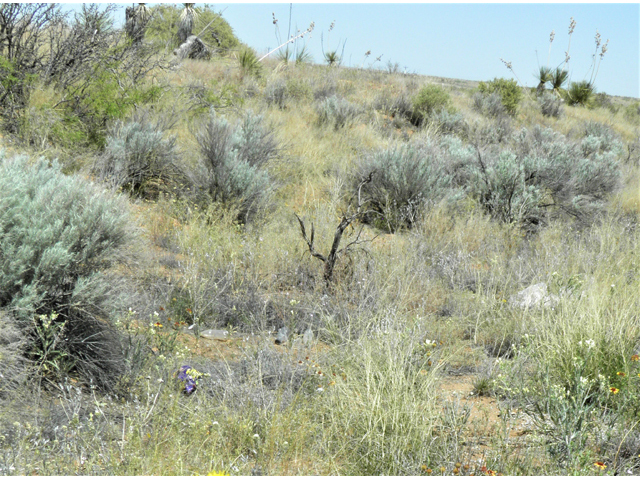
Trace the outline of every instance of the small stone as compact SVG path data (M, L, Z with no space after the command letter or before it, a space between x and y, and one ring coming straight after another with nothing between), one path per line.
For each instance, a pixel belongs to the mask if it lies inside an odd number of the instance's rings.
M280 345L286 344L286 343L288 339L288 331L287 327L283 327L278 330L277 336L276 334L275 344Z
M553 294L548 294L546 283L540 283L531 286L519 292L510 298L509 303L511 306L523 309L538 308L542 307L553 308L559 303L559 298Z

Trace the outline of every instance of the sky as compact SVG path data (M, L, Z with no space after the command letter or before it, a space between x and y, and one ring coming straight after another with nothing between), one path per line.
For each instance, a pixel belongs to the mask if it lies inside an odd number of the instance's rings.
M272 14L277 18L280 37L286 39L291 8L291 31L306 29L313 20L316 28L304 40L316 63L323 63L323 51L344 50L342 65L356 67L387 68L388 63L397 64L401 72L469 80L490 80L496 77L515 78L521 85L536 86L535 74L540 66L556 67L563 64L569 41L568 28L572 16L577 23L571 39L568 68L572 81L589 80L592 75L596 31L600 33L603 43L609 40L608 49L600 62L595 83L596 91L619 96L640 97L640 4L636 3L394 3L215 3L214 7L229 23L240 40L262 54L278 46ZM513 72L504 65L500 58L511 63ZM556 33L553 43L548 42L552 31ZM330 24L335 21L335 28L329 33ZM365 52L371 50L371 55L365 59ZM120 13L124 19L124 4ZM381 61L373 63L381 55Z

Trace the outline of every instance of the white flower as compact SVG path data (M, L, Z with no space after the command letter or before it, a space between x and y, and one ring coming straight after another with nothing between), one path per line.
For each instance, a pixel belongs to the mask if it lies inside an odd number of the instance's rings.
M159 317L159 313L156 311L154 311L153 315L157 317L158 315Z
M586 339L585 343L589 349L593 348L595 345L595 341L591 339L587 340Z

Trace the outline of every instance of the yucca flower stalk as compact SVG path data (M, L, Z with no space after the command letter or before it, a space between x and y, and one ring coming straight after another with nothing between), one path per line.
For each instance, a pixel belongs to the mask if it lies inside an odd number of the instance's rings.
M259 59L258 62L262 62L261 61L288 44L294 42L299 39L303 38L306 34L310 34L313 30L315 26L315 22L311 22L311 23L308 29L295 36L280 45L274 49L270 51Z
M564 70L570 59L570 54L569 56L571 42L571 38L574 31L577 23L573 17L570 18L570 23L568 31L569 36L569 40L568 47L565 53L565 59L564 63L560 69Z
M593 84L597 76L599 70L600 64L608 48L609 39L608 38L604 45L602 44L601 37L600 33L596 30L595 40L596 48L593 56L592 69L592 73L590 78L589 83ZM600 53L597 52L600 48ZM597 57L601 57L598 59Z

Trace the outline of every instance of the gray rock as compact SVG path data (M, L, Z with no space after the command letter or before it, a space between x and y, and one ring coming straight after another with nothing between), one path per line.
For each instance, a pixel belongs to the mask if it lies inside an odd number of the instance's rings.
M304 346L308 346L312 343L314 336L311 327L308 327L304 333L302 338Z
M280 345L286 344L286 343L288 339L288 331L287 327L283 327L278 330L277 336L276 334L275 344Z
M206 329L208 330L201 331L199 334L201 337L206 338L211 340L226 341L230 339L229 332L225 330Z
M549 308L554 308L559 303L559 296L552 294L548 294L547 284L543 282L531 286L510 297L509 302L510 306L523 309L540 308L544 307Z

